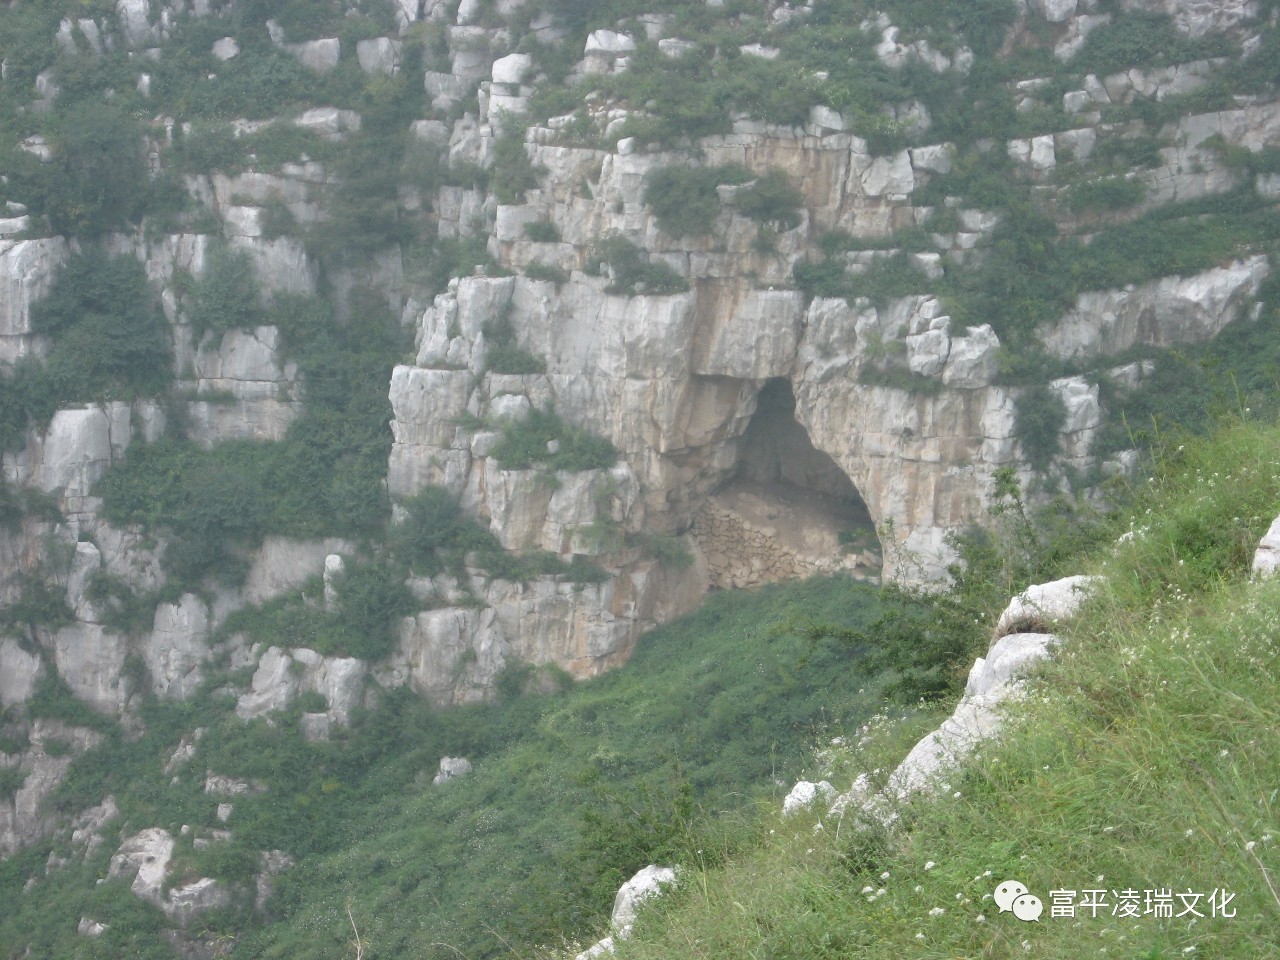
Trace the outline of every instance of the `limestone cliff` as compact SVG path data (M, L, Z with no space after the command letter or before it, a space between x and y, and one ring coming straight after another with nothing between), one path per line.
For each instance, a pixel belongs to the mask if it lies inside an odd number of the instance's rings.
M1111 17L1092 2L1025 2L992 58L1032 44L1065 64L1063 78L1021 77L1000 86L1018 114L1041 118L1034 134L960 144L930 134L939 123L919 98L896 99L874 115L813 100L800 123L780 124L737 113L717 132L682 141L643 136L652 106L607 92L647 44L668 60L694 55L697 40L672 14L641 10L568 51L568 74L587 95L562 115L537 102L562 77L533 54L580 41L540 4L398 1L384 5L385 34L356 41L304 34L268 20L258 41L322 77L343 70L374 92L407 73L424 103L406 131L423 166L451 173L425 187L406 174L385 198L402 218L487 265L432 280L423 244L384 242L350 260L312 240L336 215L368 212L343 197L342 151L361 141L362 113L333 105L218 125L230 144L305 134L311 150L280 164L260 157L194 171L174 158L200 127L164 112L146 126L151 173L177 176L189 209L104 238L105 248L141 262L171 334L174 386L162 399L106 398L57 410L3 457L6 482L55 497L58 515L29 513L0 533L1 597L12 605L34 575L54 585L70 614L57 624L14 624L0 643L0 705L17 715L53 672L92 709L133 723L140 697L189 698L216 666L247 675L230 689L242 718L263 716L319 694L325 710L308 709L316 735L403 684L442 705L484 698L508 664L551 665L583 678L625 661L643 630L693 606L707 590L843 569L864 577L939 579L954 556L947 537L982 520L999 470L1052 490L1133 468L1132 451L1098 455L1093 446L1106 416L1099 383L1138 387L1151 365L1132 361L1141 349L1203 343L1255 308L1271 266L1264 243L1245 238L1210 267L1111 288L1085 285L1036 335L1037 351L1059 363L1046 385L1062 406L1051 469L1035 465L1018 432L1019 405L1037 384L1006 377L1010 345L980 315L959 319L943 284L989 260L1006 214L970 200L956 168L1009 163L1009 183L1047 210L1058 233L1081 241L1161 207L1247 190L1259 206L1276 202L1276 176L1239 160L1280 147L1280 105L1270 88L1203 106L1193 96L1236 62L1224 54L1101 75L1071 72L1070 61ZM544 573L508 580L477 567L408 577L417 608L397 622L395 650L377 663L223 630L233 612L291 594L379 550L346 537L269 537L243 552L244 583L176 591L128 630L106 614L102 577L144 596L165 588L164 536L107 522L95 486L135 445L182 433L205 450L236 441L281 442L308 405L308 384L276 324L209 330L192 321L193 291L219 244L248 255L263 298L324 292L345 324L358 325L353 291L369 286L415 339L387 383L393 437L384 482L396 507L431 486L449 489L506 551L596 564L601 575L587 585ZM138 95L151 98L149 64L203 21L234 27L231 2L119 2L110 16L59 20L55 41L62 64L136 50ZM0 358L6 365L50 351L31 314L85 239L43 231L22 209L0 225ZM539 410L610 441L616 462L575 470L503 462L500 440ZM962 86L978 56L969 47L902 30L883 12L855 25L888 76L920 69ZM40 722L24 720L31 748L3 762L29 774L13 798L0 798L0 851L9 852L49 827L39 805L66 764L42 752ZM1267 28L1255 3L1164 2L1119 6L1168 14L1182 37L1219 39L1244 63ZM714 188L710 218L690 237L665 228L646 191L661 170L733 170ZM823 5L760 3L759 40L733 47L732 58L775 59L790 30ZM853 240L832 254L847 296L801 290L796 267L820 260L831 237ZM1100 212L1072 199L1092 179L1120 179L1131 204ZM750 192L779 174L794 203L761 214ZM58 105L57 66L38 74L30 116ZM36 168L59 160L43 136L32 134L13 149ZM231 72L242 46L228 33L199 54ZM909 279L886 295L872 282L899 251ZM524 372L503 372L495 356L514 349L529 361ZM686 567L651 546L659 536L691 557ZM1144 120L1135 106L1173 104L1175 112ZM1123 165L1131 144L1146 145L1148 163ZM1113 158L1106 169L1086 166L1096 150Z

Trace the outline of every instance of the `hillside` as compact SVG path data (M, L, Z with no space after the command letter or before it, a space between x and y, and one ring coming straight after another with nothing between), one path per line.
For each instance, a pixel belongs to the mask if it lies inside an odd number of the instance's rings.
M348 952L354 922L389 956L523 953L600 930L617 883L656 857L717 849L707 868L750 862L757 801L774 806L816 742L879 713L927 724L989 640L989 619L1026 584L1074 572L1174 435L1207 433L1226 415L1267 423L1280 397L1280 307L1272 268L1280 235L1280 10L1272 0L885 0L15 0L0 18L0 956L328 956Z
M1007 727L950 775L940 793L897 807L900 823L888 833L865 811L826 812L825 803L799 816L768 815L750 850L713 869L685 859L678 888L650 902L617 955L623 958L759 956L822 957L1181 957L1264 958L1280 955L1274 932L1280 908L1276 874L1280 831L1276 648L1280 579L1249 579L1254 547L1280 501L1280 430L1273 424L1228 426L1212 441L1167 450L1151 483L1112 528L1124 537L1079 562L1078 571L1100 575L1103 584L1078 618L1054 628L1063 641L1018 702L1007 705ZM861 774L881 786L904 753L902 728L880 721L818 752L819 773L844 789ZM1023 922L992 899L999 885L1014 878L1042 900L1043 916Z

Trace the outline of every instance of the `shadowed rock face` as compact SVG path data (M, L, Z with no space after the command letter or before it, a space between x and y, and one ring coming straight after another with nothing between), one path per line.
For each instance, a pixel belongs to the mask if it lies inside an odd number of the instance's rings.
M863 577L878 574L879 558L871 548L877 541L866 508L850 480L827 455L817 450L795 418L795 402L788 380L777 378L767 381L757 397L756 410L738 443L739 459L737 471L726 484L708 497L695 517L692 531L707 560L710 585L717 588L747 587L845 569Z

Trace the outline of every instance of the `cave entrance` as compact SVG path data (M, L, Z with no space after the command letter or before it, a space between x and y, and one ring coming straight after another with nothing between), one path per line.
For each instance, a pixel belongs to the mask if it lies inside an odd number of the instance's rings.
M852 482L829 456L815 448L803 426L795 418L795 398L787 378L768 379L758 396L756 410L739 443L738 468L729 481L709 496L695 519L694 532L708 561L710 585L718 588L743 587L845 570L866 580L878 577L881 564L878 539L868 509Z

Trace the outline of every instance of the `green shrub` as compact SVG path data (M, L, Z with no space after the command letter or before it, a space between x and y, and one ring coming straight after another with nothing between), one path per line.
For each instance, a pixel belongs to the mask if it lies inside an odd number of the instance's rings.
M552 470L578 471L611 468L618 460L617 451L608 440L590 433L584 429L569 426L553 411L533 410L525 420L507 422L504 426L501 437L492 454L505 469L528 469L537 464L545 464Z
M553 222L543 220L526 223L523 229L524 236L529 240L535 242L559 242L561 238L560 231Z
M1060 440L1059 433L1066 419L1066 407L1061 397L1044 384L1035 384L1024 389L1018 398L1015 435L1028 462L1038 471L1046 472L1052 459L1059 451Z
M1149 135L1124 137L1116 136L1104 137L1100 139L1089 157L1090 163L1101 169L1109 169L1116 168L1122 171L1134 168L1154 169L1162 163L1159 151L1161 146L1160 141Z
M32 330L49 337L53 343L45 359L27 358L19 362L10 376L0 379L0 443L8 450L22 445L28 427L45 428L55 411L70 404L111 399L127 399L161 392L170 380L168 327L152 296L141 265L131 257L110 257L97 247L88 247L70 259L58 274L48 295L31 306Z
M533 280L551 282L559 286L566 282L570 279L569 274L558 266L550 265L535 261L530 263L525 267L524 275Z
M17 599L12 603L0 608L0 625L10 628L23 627L30 631L38 627L50 630L56 630L75 622L74 613L67 604L65 588L52 581L49 577L38 571L29 573L17 573L13 578L20 591Z
M253 261L247 251L232 249L223 243L212 246L205 271L195 282L190 301L189 318L197 339L208 330L218 335L231 329L251 329L262 323L263 313L259 298L259 286Z
M1117 211L1130 208L1142 202L1146 196L1146 187L1142 182L1121 177L1112 177L1087 181L1074 186L1068 191L1067 200L1069 208L1075 213Z
M627 538L628 545L636 545L650 557L664 566L674 569L685 569L693 563L694 558L683 538L671 535L659 534L642 534Z
M735 165L704 167L666 167L655 170L646 177L644 201L652 210L660 229L672 237L701 236L712 232L720 209L717 187L722 184L741 183L750 176L746 170Z
M1157 67L1211 57L1229 55L1233 52L1231 43L1226 37L1211 34L1195 40L1179 32L1169 15L1140 11L1115 15L1110 23L1091 31L1072 65L1077 70L1105 75L1136 66Z
M17 767L0 767L0 802L11 802L17 791L21 789L27 778L28 773Z
M54 151L54 160L42 169L44 210L56 232L93 237L132 225L148 208L150 187L143 155L142 129L134 119L112 104L97 101L78 104L55 116L50 144Z
M637 295L666 295L688 291L688 281L662 260L650 260L643 250L617 234L606 237L596 245L593 267L597 272L607 266L612 279L606 291L614 294Z
M517 204L523 202L525 192L537 186L542 172L530 160L524 141L524 128L514 123L507 123L498 137L494 139L491 181L499 204Z
M489 552L499 548L491 533L464 512L458 499L442 487L429 487L401 504L406 514L404 520L392 529L391 540L395 554L402 559L418 574L429 576L445 571L458 575L462 574L465 555L474 550Z
M336 617L346 641L342 653L371 660L383 659L394 649L398 639L398 621L418 608L417 602L404 581L404 572L383 563L360 564L346 570L336 583L337 606Z
M547 372L545 362L519 347L516 342L514 327L506 315L484 322L482 332L485 338L485 369L494 373L518 375L539 374ZM553 279L545 276L537 279Z
M803 193L791 184L785 173L779 170L771 170L753 183L739 190L735 196L735 202L740 213L754 220L788 231L799 225L802 219L801 209L804 199Z
M65 519L58 507L58 498L35 488L11 484L7 478L0 477L0 528L15 534L21 527L22 521L29 517L48 523L59 523ZM4 390L0 390L1 397Z
M66 683L50 665L46 665L45 673L38 682L32 696L26 706L28 716L59 720L71 725L109 733L116 729L115 722L97 713L85 703L74 695Z
M156 597L136 594L125 580L104 570L98 570L90 578L86 594L92 600L104 626L110 631L136 637L151 629L154 623Z

